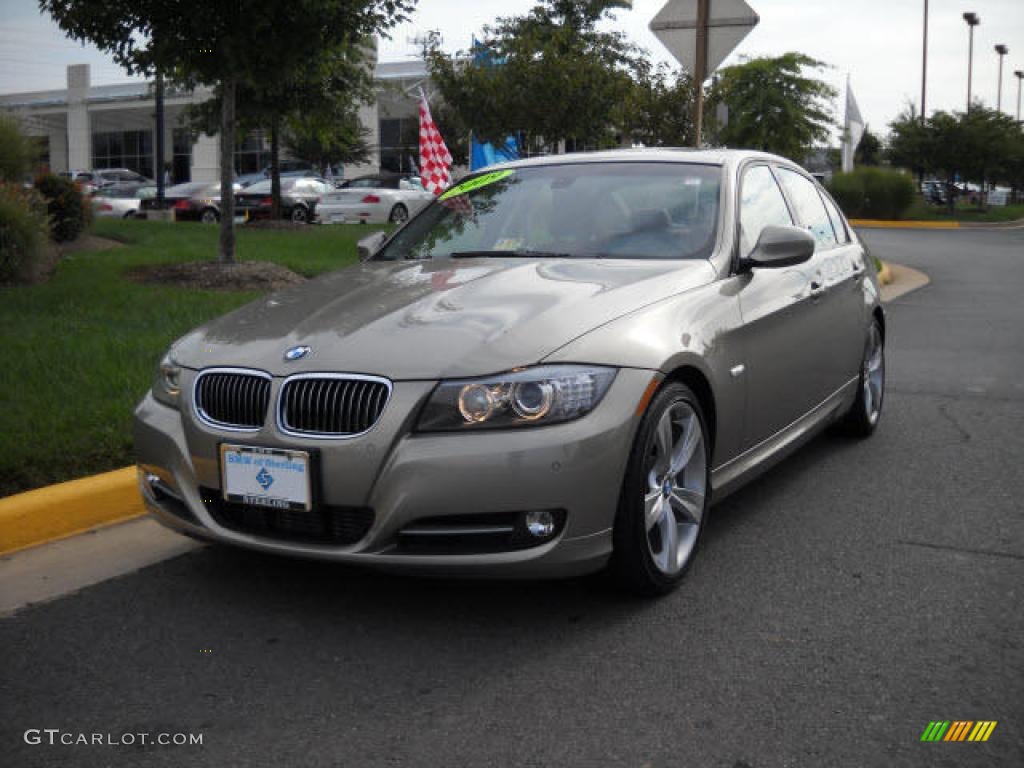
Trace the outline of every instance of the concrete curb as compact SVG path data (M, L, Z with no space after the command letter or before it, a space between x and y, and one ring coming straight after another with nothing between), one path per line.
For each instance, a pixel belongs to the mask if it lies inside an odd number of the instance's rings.
M881 300L887 303L930 283L930 278L924 273L906 266L895 264L886 264L890 271L890 283L881 286Z
M0 555L71 536L95 527L123 521L143 515L145 510L137 485L135 466L94 476L50 486L0 499Z

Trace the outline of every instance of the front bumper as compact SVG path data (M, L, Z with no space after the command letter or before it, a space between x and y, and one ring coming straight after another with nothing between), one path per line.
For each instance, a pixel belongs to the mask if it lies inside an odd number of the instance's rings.
M612 552L611 534L622 480L638 420L636 408L654 372L622 368L599 406L585 417L562 425L471 433L414 433L411 426L434 382L395 382L391 401L373 430L359 437L341 440L291 437L279 432L272 418L257 432L245 434L218 430L199 422L189 408L175 409L159 403L148 393L135 412L135 443L141 473L156 477L171 496L155 492L143 481L143 496L151 513L166 526L191 536L226 542L262 551L419 572L506 577L569 576L602 568ZM218 447L221 442L314 451L319 457L315 492L321 504L373 509L373 522L365 536L348 547L299 542L243 532L220 525L202 498L203 489L220 489ZM410 554L399 547L399 531L416 520L552 509L565 510L565 525L550 541L528 548L465 554ZM270 401L275 402L281 379L274 379ZM190 381L184 380L182 392L190 392Z

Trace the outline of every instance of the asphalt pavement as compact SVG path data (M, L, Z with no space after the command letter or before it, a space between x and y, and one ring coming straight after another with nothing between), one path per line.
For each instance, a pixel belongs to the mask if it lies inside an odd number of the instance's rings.
M412 579L207 546L0 620L0 762L8 766L723 766L1024 766L1024 333L1024 229L995 231L871 231L863 234L877 256L925 271L932 283L888 305L888 390L881 427L867 442L825 435L714 510L703 551L682 589L661 601L640 601L616 593L600 578L536 584ZM202 746L68 745L26 744L25 730L49 728L72 734L202 733ZM920 735L932 720L994 720L999 723L986 743L920 743Z

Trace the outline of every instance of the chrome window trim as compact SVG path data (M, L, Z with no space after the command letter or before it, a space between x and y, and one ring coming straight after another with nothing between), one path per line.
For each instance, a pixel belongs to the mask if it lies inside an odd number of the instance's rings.
M193 414L198 421L206 425L219 430L240 433L253 433L261 431L266 421L266 413L263 414L263 423L257 427L241 427L217 421L209 416L197 405L197 391L200 380L208 374L238 374L254 376L265 379L273 386L273 377L267 372L255 369L236 367L212 367L200 370L193 381L191 389L191 409ZM270 400L268 396L268 410L270 405Z
M357 438L367 434L375 429L380 422L389 404L393 394L393 382L389 379L384 377L365 374L334 372L305 372L291 375L284 378L278 391L275 411L276 427L283 434L297 438L331 440L344 440ZM287 424L284 413L284 394L290 382L310 379L328 379L346 381L365 381L383 384L386 389L386 396L380 410L380 414L371 427L361 432L348 434L326 433L296 430L290 428Z

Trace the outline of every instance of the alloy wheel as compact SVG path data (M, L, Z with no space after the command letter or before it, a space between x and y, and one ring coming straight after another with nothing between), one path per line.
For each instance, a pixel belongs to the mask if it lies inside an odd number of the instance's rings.
M704 516L707 476L707 460L701 419L688 403L679 401L668 407L661 416L656 427L650 452L644 506L644 522L648 548L655 566L665 576L675 576L685 567L696 546Z
M877 324L873 323L870 330L863 365L862 375L863 399L865 410L865 415L869 423L873 425L878 421L880 415L884 390L885 367L884 362L884 348L880 331Z

